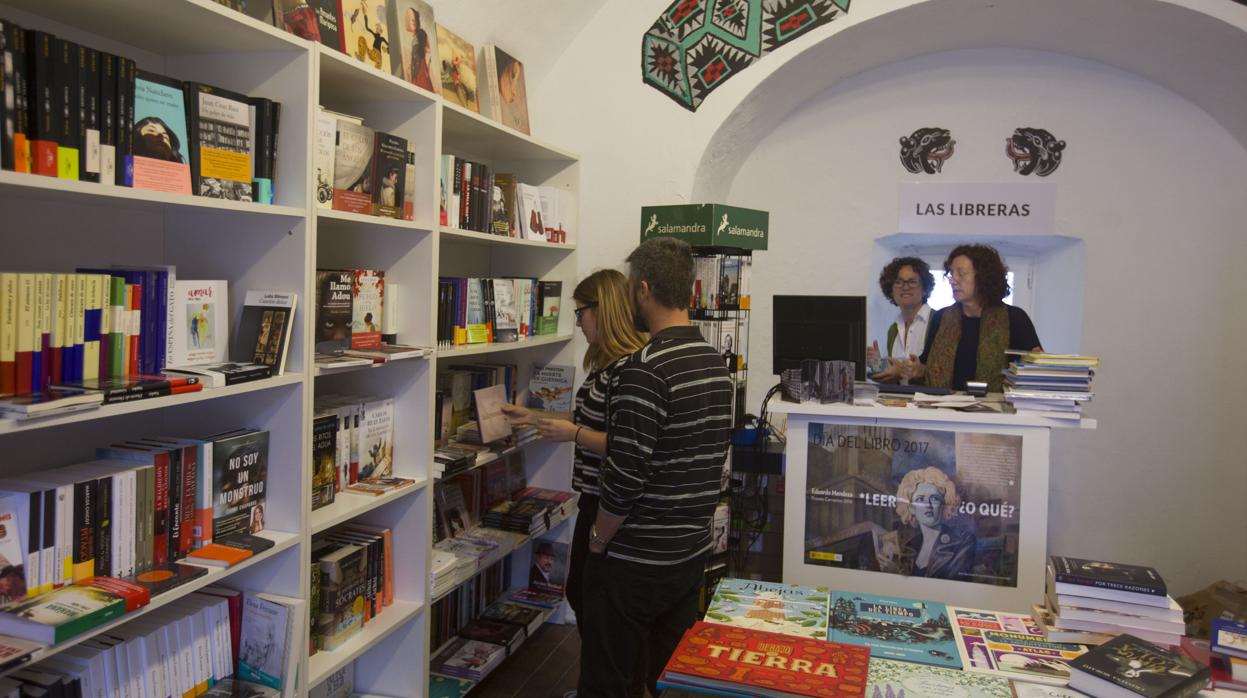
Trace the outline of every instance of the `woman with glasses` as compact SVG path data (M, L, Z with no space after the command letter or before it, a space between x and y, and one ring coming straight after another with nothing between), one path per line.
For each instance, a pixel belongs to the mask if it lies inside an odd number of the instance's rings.
M645 337L635 329L627 277L618 271L609 269L596 271L579 283L573 291L576 320L589 346L582 362L588 373L576 396L574 414L568 415L540 412L508 404L502 408L515 424L535 424L545 439L575 442L572 487L580 493L579 512L573 536L566 588L567 600L580 619L582 600L581 580L588 548L589 531L597 516L599 497L599 470L606 453L607 398L613 367L620 359L642 348L646 342Z
M871 375L874 380L886 383L895 383L902 379L899 363L922 353L932 310L926 303L935 286L935 279L927 263L916 257L899 257L893 259L880 273L879 282L881 290L886 298L899 309L897 319L888 327L885 345L886 353L882 352L877 339L868 347L866 356L868 366L880 366L882 359L887 359L882 368Z
M949 279L956 303L932 313L923 353L900 364L900 376L934 387L964 390L968 381L986 382L990 392L1001 392L1003 388L1003 371L1008 363L1006 350L1043 351L1034 326L1026 311L1003 303L1010 291L1007 279L1007 268L996 249L988 245L973 244L954 247L944 262L945 276Z

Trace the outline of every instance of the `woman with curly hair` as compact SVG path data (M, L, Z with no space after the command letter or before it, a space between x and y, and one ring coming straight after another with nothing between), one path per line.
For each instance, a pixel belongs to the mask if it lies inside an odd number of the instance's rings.
M971 572L973 567L976 538L973 533L948 525L948 521L957 516L962 501L952 480L939 468L927 467L907 472L897 490L896 513L905 527L900 532L901 557L900 572L907 575L959 580Z
M1007 268L994 247L978 244L968 244L955 247L944 262L945 276L951 283L955 304L932 313L924 349L922 357L912 357L900 365L900 376L934 387L964 390L968 381L987 382L989 392L1001 392L1003 388L1003 371L1008 363L1006 350L1043 351L1031 319L1024 310L1003 303L1010 291L1007 279Z
M895 383L901 378L898 363L923 352L932 309L926 304L935 286L935 280L926 261L916 257L897 257L884 267L879 277L880 288L885 298L899 309L898 315L887 331L885 347L881 349L877 340L868 347L866 356L868 365L877 365L880 358L888 358L886 369L873 374L872 378L878 382Z

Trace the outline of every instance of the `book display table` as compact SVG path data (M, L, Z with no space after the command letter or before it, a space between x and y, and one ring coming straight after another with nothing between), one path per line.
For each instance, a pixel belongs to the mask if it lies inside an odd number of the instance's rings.
M1044 596L1049 478L1049 431L1054 428L1095 428L1094 419L1069 420L988 412L834 404L773 402L769 411L788 415L784 512L783 575L785 582L913 598L939 599L952 605L1026 612Z

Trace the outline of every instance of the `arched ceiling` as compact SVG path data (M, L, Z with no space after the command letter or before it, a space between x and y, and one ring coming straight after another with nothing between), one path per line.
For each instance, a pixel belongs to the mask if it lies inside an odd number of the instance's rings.
M770 66L757 65L754 85L715 129L700 160L692 192L694 201L718 200L725 196L740 167L755 145L797 108L838 81L868 69L930 53L971 48L1020 48L1049 51L1089 59L1130 71L1178 93L1205 110L1247 148L1247 7L1225 0L884 0L876 0L875 6L855 2L847 19L817 30L802 50L769 56Z

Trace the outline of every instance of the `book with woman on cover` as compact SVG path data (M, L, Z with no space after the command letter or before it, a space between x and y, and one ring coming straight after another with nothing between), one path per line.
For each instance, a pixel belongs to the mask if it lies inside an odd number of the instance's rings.
M391 68L394 75L421 88L437 94L443 93L440 77L436 24L433 8L421 0L390 0L389 8Z

